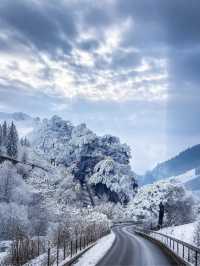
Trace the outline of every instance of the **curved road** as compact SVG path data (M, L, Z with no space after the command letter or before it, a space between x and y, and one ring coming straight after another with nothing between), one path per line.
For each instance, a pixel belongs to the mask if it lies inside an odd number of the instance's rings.
M177 265L164 253L160 247L148 240L135 234L134 233L133 229L129 226L124 227L120 226L113 229L116 236L115 242L111 248L103 258L96 266L164 266Z

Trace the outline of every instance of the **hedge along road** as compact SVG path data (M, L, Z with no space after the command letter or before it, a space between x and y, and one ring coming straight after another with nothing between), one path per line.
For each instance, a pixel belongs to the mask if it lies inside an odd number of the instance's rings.
M165 253L159 246L148 240L140 236L136 235L131 227L125 226L120 226L113 229L116 236L115 242L111 248L107 253L100 261L96 266L164 266L177 265L177 263L173 261L171 257L168 257Z

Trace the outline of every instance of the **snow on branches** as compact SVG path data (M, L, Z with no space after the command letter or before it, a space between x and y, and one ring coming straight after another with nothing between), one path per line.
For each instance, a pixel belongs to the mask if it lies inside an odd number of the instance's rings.
M106 185L106 190L102 191L103 193L107 193L110 200L124 202L129 200L134 194L134 189L135 179L130 167L129 162L131 156L129 147L125 144L121 144L119 139L115 136L107 135L100 137L87 128L85 124L81 124L77 126L73 126L69 121L63 121L60 117L54 116L49 120L45 119L34 131L32 135L32 141L35 151L46 158L50 162L56 166L61 164L68 168L74 176L76 180L80 181L81 183L86 182L90 183L99 197L102 193L97 192L96 185L102 184ZM115 197L109 197L110 190L115 193ZM97 171L100 166L101 172ZM103 170L106 174L101 174Z

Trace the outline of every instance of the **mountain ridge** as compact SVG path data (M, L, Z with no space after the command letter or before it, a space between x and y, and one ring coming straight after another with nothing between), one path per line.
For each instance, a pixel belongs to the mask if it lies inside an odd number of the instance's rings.
M200 144L197 144L181 152L177 155L161 163L157 164L157 166L150 171L147 171L145 175L140 178L140 183L143 185L152 183L156 181L174 176L177 176L182 174L190 170L199 168L200 166Z

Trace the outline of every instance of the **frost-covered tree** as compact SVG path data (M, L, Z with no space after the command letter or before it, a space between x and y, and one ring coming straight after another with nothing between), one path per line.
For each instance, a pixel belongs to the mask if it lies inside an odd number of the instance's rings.
M3 132L1 124L0 125L0 148L3 143Z
M16 158L18 154L18 133L16 128L13 122L12 122L8 132L7 139L7 146L6 144L7 150L7 154L11 157Z
M9 162L5 162L1 164L0 165L0 202L4 202L8 203L13 201L20 204L26 204L29 202L31 193L30 194L29 188L25 182L24 181L21 175L17 173L17 168L14 166Z
M96 165L94 169L94 173L90 178L89 180L90 184L94 185L95 186L95 190L98 195L99 191L101 193L99 194L106 193L109 195L109 200L111 201L124 203L128 202L130 198L134 197L134 191L133 186L135 182L133 171L132 173L129 165L127 165L121 164L115 161L110 157L108 157L103 160L96 164Z
M23 146L30 147L30 143L27 137L23 137L25 138L21 138L20 141L20 145Z
M61 164L68 168L72 175L80 182L83 187L85 183L92 185L93 191L95 193L102 198L106 193L108 199L115 201L126 202L134 195L134 186L135 180L133 172L131 170L129 163L131 155L129 147L125 144L120 143L119 138L110 135L106 135L102 137L98 136L88 128L84 123L74 127L70 122L62 120L60 117L54 116L49 120L45 119L34 131L32 134L32 144L37 153L43 156L51 162L54 161L56 166ZM97 165L101 164L104 168L109 165L105 163L109 157L112 160L115 171L114 173L105 174L103 178L100 178ZM102 190L98 188L103 184L105 189ZM112 178L112 185L108 184ZM99 183L96 181L98 176Z
M21 205L19 205L13 202L12 202L8 204L6 203L0 203L0 215L1 219L0 228L0 239L9 240L14 239L27 235L28 232L30 227L30 222L28 218L27 206Z
M23 146L24 146L24 138L21 138L20 141L20 145Z
M5 202L9 203L11 199L13 191L13 189L18 181L19 177L16 172L11 163L7 163L7 162L0 165L0 202Z
M25 163L28 161L28 154L27 150L23 150L22 157L21 155L21 160L24 164Z
M24 139L24 144L26 147L30 147L30 142L28 138L26 136Z
M169 181L163 180L152 184L141 187L135 197L128 205L126 212L126 216L135 220L139 220L145 222L150 228L151 224L156 227L158 223L159 205L162 200L165 208L164 221L164 226L177 225L191 222L194 218L192 208L194 204L193 198L187 192L182 185L173 183Z
M5 120L2 127L2 141L4 146L6 146L7 140L7 123Z
M37 193L36 192L33 196L29 206L28 215L28 217L31 222L31 234L37 236L41 236L46 234L46 232L48 225L48 216L46 208L43 204L43 200L41 194Z
M31 201L32 196L32 192L30 188L24 181L22 177L18 172L17 167L13 165L9 162L5 162L0 165L0 215L1 219L0 228L0 238L6 239L13 237L17 233L23 234L28 231L28 226L29 222L28 215L28 207Z

